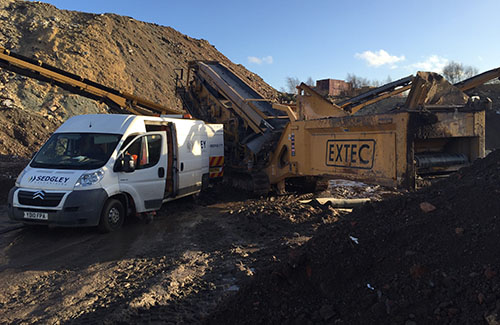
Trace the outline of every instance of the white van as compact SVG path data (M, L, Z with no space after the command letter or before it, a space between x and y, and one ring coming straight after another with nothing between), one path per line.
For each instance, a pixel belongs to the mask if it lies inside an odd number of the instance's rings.
M9 218L27 224L38 224L62 226L98 226L102 231L109 232L121 227L126 215L150 213L160 208L163 202L197 193L208 185L210 172L210 157L219 157L218 162L224 154L223 129L222 124L207 124L202 121L177 118L108 114L74 116L61 125L36 154L18 177L14 188L10 190L8 202Z

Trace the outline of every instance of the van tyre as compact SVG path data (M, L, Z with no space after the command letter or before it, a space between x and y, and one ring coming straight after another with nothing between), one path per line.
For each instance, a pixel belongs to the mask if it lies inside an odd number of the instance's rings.
M123 205L119 200L115 199L108 199L104 205L101 215L99 225L99 230L104 233L112 232L120 228L123 224L125 215L125 211Z

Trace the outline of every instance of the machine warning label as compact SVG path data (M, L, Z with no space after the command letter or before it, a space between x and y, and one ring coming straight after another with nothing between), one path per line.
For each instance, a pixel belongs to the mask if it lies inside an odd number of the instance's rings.
M373 163L375 150L375 140L370 139L368 140L352 140L328 140L326 144L326 165L329 166L365 169L370 169L373 167Z

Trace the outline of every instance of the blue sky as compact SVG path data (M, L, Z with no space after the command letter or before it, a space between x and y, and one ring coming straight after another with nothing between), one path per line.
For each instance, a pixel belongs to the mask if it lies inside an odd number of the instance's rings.
M267 82L277 89L284 87L286 77L296 77L303 81L310 77L314 80L327 78L344 79L349 72L373 80L385 81L389 75L394 80L414 73L419 70L438 71L450 60L477 67L480 72L500 66L500 18L500 0L382 1L326 1L271 1L255 0L251 1L153 0L99 0L72 1L66 0L44 0L61 9L75 10L96 13L114 13L133 17L138 20L169 26L191 37L206 39L231 60L258 74Z

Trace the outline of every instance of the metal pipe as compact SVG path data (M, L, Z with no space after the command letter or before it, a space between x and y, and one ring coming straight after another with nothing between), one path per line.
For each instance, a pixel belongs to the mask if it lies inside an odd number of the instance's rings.
M464 154L440 153L425 153L423 154L416 154L415 159L417 168L442 167L458 165L464 165L469 163L468 157Z

